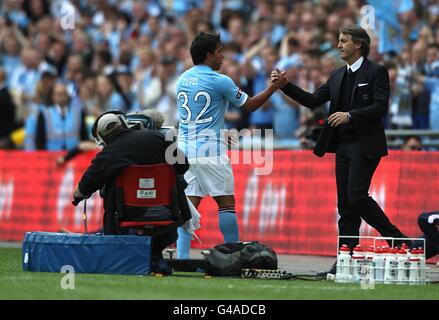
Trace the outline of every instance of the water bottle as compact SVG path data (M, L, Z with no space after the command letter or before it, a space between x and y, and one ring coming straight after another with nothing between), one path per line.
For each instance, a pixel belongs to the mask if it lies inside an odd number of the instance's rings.
M409 263L407 255L405 249L401 248L397 253L397 283L400 284L407 284L409 279Z
M350 273L352 259L351 261L350 248L346 245L341 245L339 253L337 257L337 261L336 282L351 282L352 280L351 271Z
M369 282L373 282L374 280L374 274L373 263L373 259L375 255L375 251L373 246L369 246L366 252L365 266L363 267L367 268L367 276L369 280Z
M385 284L392 284L396 282L397 269L396 250L398 249L390 248L385 258L384 281Z
M372 268L374 276L374 281L379 283L384 281L385 258L385 254L383 248L379 247L375 249L375 253L372 260Z
M418 285L420 282L420 277L419 279L420 273L420 258L418 254L418 250L417 249L413 249L410 254L409 261L410 268L409 271L409 284L412 285Z
M360 245L358 245L354 248L352 257L353 273L353 281L358 282L362 279L362 274L365 271L361 270L365 267L365 260L366 260L364 251Z
M421 284L425 284L426 280L426 260L424 251L422 248L418 248L418 256L420 260L419 271L419 280Z

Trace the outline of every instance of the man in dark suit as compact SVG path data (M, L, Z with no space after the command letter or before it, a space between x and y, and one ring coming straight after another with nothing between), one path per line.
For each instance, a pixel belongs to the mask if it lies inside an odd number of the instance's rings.
M382 157L387 155L387 146L382 118L387 114L389 97L389 77L386 69L382 66L374 63L367 59L370 43L370 38L364 29L354 26L340 28L338 47L342 59L346 61L347 65L332 71L327 82L313 93L309 93L290 83L281 88L284 93L304 106L313 109L329 100L330 104L329 114L313 152L321 158L326 152L336 153L336 177L338 201L338 209L340 216L338 223L340 236L358 236L362 218L384 236L391 237L405 238L404 234L390 222L388 218L376 202L368 193L372 177ZM340 245L346 244L353 250L359 239L340 238ZM277 80L279 74L279 70L272 72L271 81ZM335 274L336 264L329 271Z

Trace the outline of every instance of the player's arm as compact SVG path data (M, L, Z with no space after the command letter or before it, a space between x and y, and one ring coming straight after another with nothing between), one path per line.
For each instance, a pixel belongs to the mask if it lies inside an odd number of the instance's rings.
M264 90L256 95L252 97L248 97L248 98L242 107L244 110L253 112L255 111L265 103L273 94L275 92L286 84L286 75L284 80L280 78L274 82L270 83L270 85ZM282 82L285 81L285 83Z
M330 99L329 85L327 81L313 93L310 93L305 91L299 87L291 83L288 83L279 89L288 97L296 101L302 105L311 109L316 108ZM271 81L277 81L280 75L280 71L277 69L272 71L271 76Z
M227 98L229 102L238 107L240 107L247 111L253 112L263 105L271 96L278 89L284 86L287 82L286 73L282 71L276 81L271 82L269 86L264 90L258 94L253 97L248 96L248 95L239 89L229 77L225 76L221 79L221 83L219 87L221 88L223 95Z

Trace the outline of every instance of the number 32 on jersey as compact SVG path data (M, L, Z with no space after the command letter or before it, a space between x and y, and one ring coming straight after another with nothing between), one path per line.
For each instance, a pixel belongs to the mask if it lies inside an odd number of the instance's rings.
M187 124L193 120L196 124L203 124L208 123L213 121L213 117L211 116L204 118L203 117L209 107L211 103L211 97L209 93L204 91L200 91L195 95L194 100L196 103L200 103L204 101L204 106L195 118L195 120L192 116L192 112L189 104L189 100L188 96L186 92L181 91L177 95L177 101L183 100L181 107L185 109L187 114L186 118L181 118L181 124Z

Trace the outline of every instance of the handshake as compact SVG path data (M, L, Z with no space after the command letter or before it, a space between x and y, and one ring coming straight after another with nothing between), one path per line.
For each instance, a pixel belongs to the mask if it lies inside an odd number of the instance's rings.
M276 69L271 72L271 75L270 80L271 84L275 86L277 90L285 86L288 82L286 71L281 71L276 68Z

